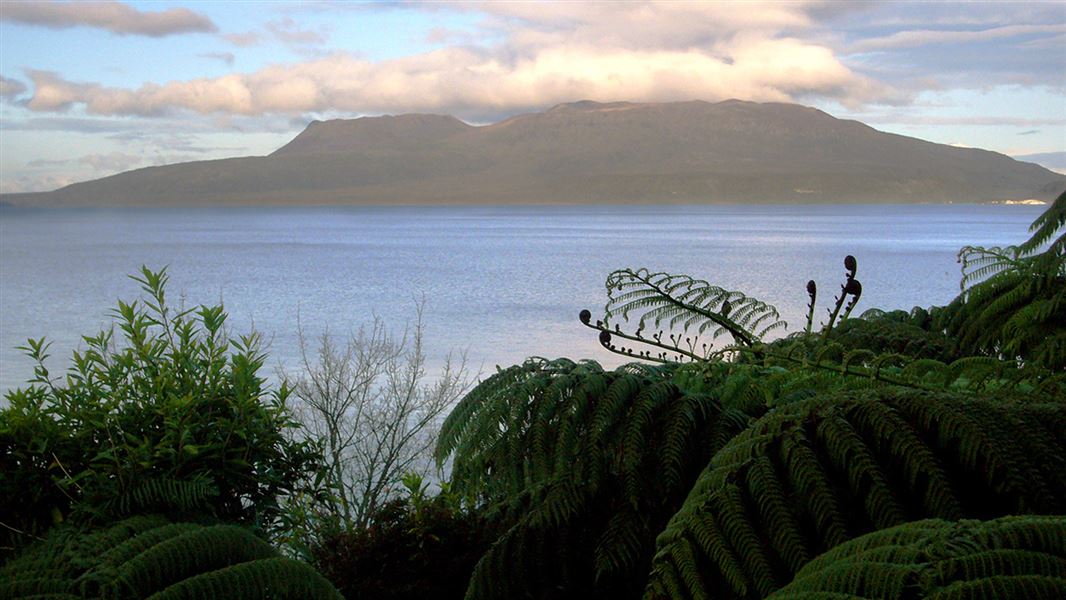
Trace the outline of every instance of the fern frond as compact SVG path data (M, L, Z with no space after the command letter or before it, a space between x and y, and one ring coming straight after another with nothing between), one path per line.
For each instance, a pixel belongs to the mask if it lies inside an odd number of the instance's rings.
M1018 598L1060 598L1066 591L1066 550L1061 540L1066 539L1066 517L1009 516L989 521L964 521L922 520L874 532L840 545L812 561L799 572L791 583L768 597L773 600L781 600L806 597L829 598L844 594L849 597L872 598L897 598L910 597L943 600ZM1045 539L1057 537L1060 543L1051 546L1033 547L1017 544L1013 538L1023 531Z
M235 526L172 522L162 516L135 516L95 530L67 526L55 527L45 540L29 547L18 557L0 569L0 597L7 598L263 598L297 598L338 600L340 596L326 580L306 564L279 557L270 545L246 530Z
M197 600L205 598L231 597L252 600L292 600L321 599L338 600L342 597L325 578L305 563L283 557L273 557L241 563L186 579L148 597L148 600Z
M1062 231L1066 225L1066 191L1063 191L1051 204L1030 226L1031 237L1025 242L1019 246L1020 251L1027 254L1034 252L1042 246L1048 244L1047 253L1062 255L1066 249L1066 231Z
M605 307L605 323L609 326L612 319L620 318L628 322L632 316L638 319L638 335L650 326L654 329L679 330L692 340L709 331L713 339L728 332L738 343L750 345L769 332L784 327L776 308L738 292L730 291L684 275L674 275L660 272L654 273L646 269L621 269L607 276L608 301ZM699 342L688 341L694 349Z
M732 586L715 597L762 598L769 592L759 586L792 580L803 560L865 533L923 517L982 517L1008 514L1060 512L1066 504L1066 475L1061 458L1043 465L1049 456L1066 454L1066 413L1059 404L1015 403L999 400L976 400L955 394L881 389L820 397L781 406L764 416L715 454L683 505L658 538L648 589L655 588L657 575L668 571L662 563L674 560L672 546L693 538L707 540L696 555L705 580L752 581L756 588ZM849 594L864 577L861 572L842 567L832 575L836 591ZM722 529L724 538L707 535L709 521ZM1021 441L1037 430L1039 437L1028 445Z
M629 365L607 372L594 363L538 360L491 376L458 404L438 451L453 464L452 487L459 493L489 503L489 511L507 518L508 530L479 561L467 592L470 598L490 598L540 593L564 585L562 573L536 556L565 554L596 578L566 585L595 587L600 590L640 586L651 557L655 536L680 503L711 454L764 412L776 389L745 373L768 374L777 372L753 366L693 365ZM518 579L511 576L515 566L529 563L529 570ZM733 376L745 379L744 386L727 386ZM506 587L494 583L508 577Z

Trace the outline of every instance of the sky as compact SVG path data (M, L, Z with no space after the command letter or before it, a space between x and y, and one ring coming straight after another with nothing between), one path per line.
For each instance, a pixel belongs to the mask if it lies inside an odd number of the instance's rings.
M27 2L0 0L0 192L40 191L149 165L268 153L287 142L313 120L418 112L453 114L472 124L482 124L576 100L655 102L735 99L810 104L838 117L860 120L878 129L948 144L986 148L1014 156L1036 155L1066 173L1066 2L859 2L855 1L727 2L206 2Z

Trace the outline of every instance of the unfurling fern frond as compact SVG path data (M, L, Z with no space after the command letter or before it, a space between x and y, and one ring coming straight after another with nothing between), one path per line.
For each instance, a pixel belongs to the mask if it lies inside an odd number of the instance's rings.
M774 409L716 453L682 507L659 536L646 598L761 598L791 580L805 560L865 533L922 518L986 518L1010 514L1054 514L1066 512L1066 413L1060 404L1013 403L1005 400L973 400L958 395L885 389L805 400Z
M30 547L0 570L0 598L54 597L114 599L167 598L280 598L337 599L341 597L326 580L305 563L279 557L270 545L244 528L228 525L206 525L194 523L174 523L161 516L139 516L117 522L106 528L86 531L70 526L56 527L45 540Z
M646 269L622 269L609 274L606 281L608 300L605 306L604 324L609 328L615 321L637 319L638 325L635 336L650 339L666 335L676 336L673 346L687 348L691 353L707 357L712 341L727 332L737 344L751 345L770 332L786 327L775 307L735 291L730 291L684 275L674 275L660 272L654 273ZM657 333L644 335L647 329Z
M1066 516L1008 516L989 521L965 520L955 522L940 520L922 520L870 533L845 543L816 558L799 571L791 583L769 596L772 600L787 600L801 598L874 598L888 600L922 598L931 600L1020 598L1056 600L1066 596Z
M658 363L719 361L738 357L737 353L754 353L761 356L762 338L771 332L788 329L776 308L739 292L729 291L689 276L639 270L623 269L609 274L606 284L608 298L604 318L593 322L591 312L583 309L578 316L582 324L598 331L600 344L609 351L629 357ZM849 254L844 260L845 278L821 331L821 345L825 346L834 327L840 321L847 320L862 295L862 284L856 277L858 261ZM818 286L811 280L807 285L809 299L807 323L802 338L811 338ZM731 335L732 344L715 349L714 341L726 332ZM623 330L619 322L633 319L638 323L635 331ZM644 333L650 327L654 333Z

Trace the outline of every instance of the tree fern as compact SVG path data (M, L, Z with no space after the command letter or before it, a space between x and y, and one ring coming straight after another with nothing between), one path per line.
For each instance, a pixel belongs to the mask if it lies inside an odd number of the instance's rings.
M543 594L560 585L600 593L631 587L644 576L654 535L677 506L716 444L725 443L765 408L736 389L731 396L683 387L689 383L721 380L726 371L716 367L717 373L694 378L678 365L655 367L629 366L607 372L592 362L532 360L523 365L503 370L488 379L462 400L444 424L438 448L439 460L452 459L452 489L469 497L484 499L511 526L476 567L468 597L501 597L513 593ZM569 574L558 568L563 565L582 565ZM560 560L542 561L538 556L555 555Z
M647 598L759 598L791 580L805 559L865 533L919 518L991 517L1015 513L1061 513L1066 507L1066 413L1060 404L1016 403L1003 400L972 400L957 395L887 389L811 399L775 408L715 454L682 507L659 536L647 593ZM669 591L672 587L685 590L681 597ZM695 588L686 583L698 578L702 584Z
M948 306L941 320L941 325L958 340L958 345L964 352L1000 356L1008 360L1018 359L1054 370L1066 370L1066 230L1066 191L1032 224L1033 236L1021 245L1004 249L995 248L967 247L960 251L959 258L963 267L962 294Z
M0 598L58 597L114 599L169 598L340 598L332 586L305 563L279 557L271 546L245 529L230 525L206 525L194 523L175 523L160 516L139 516L117 522L106 528L88 531L70 526L55 528L46 539L30 547L0 570Z
M564 587L572 593L617 595L642 586L656 535L681 503L708 458L770 407L854 383L855 379L809 377L779 368L717 362L652 366L629 365L607 372L592 362L534 359L488 378L459 403L444 424L438 447L438 460L452 460L452 490L484 503L507 524L506 532L479 563L468 594L471 598L550 594L550 590ZM539 560L546 553L559 560ZM529 564L528 572L513 566Z
M792 582L769 597L775 599L848 597L893 600L907 598L925 598L931 600L1020 598L1053 600L1066 596L1066 516L1009 516L989 521L964 520L957 522L938 520L917 521L867 534L830 550L801 569Z
M133 597L145 597L199 573L208 572L245 562L272 557L277 555L270 545L243 528L230 525L215 525L178 533L163 540L115 566L113 586L126 592L113 594Z

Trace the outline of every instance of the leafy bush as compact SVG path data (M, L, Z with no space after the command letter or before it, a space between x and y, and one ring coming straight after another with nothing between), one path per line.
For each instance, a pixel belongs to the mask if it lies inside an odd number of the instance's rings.
M269 527L278 515L278 498L306 488L321 459L314 444L292 441L285 433L295 425L286 406L287 387L268 394L259 373L265 358L255 334L230 341L224 327L226 314L220 305L174 311L166 302L167 273L143 268L138 278L146 297L128 304L120 301L114 312L123 344L116 343L114 328L83 340L87 348L73 354L73 364L63 379L53 378L46 365L48 343L31 339L24 350L37 362L33 385L7 393L8 407L0 411L0 517L10 549L74 514L106 521L122 515L168 510L210 514L223 520Z
M30 547L0 570L0 598L46 597L174 600L186 598L333 599L340 597L326 580L305 563L279 557L269 544L242 527L171 521L164 517L156 515L129 518L102 529L86 530L70 526L56 527L46 539Z
M387 502L372 514L369 526L325 535L315 550L313 563L348 599L403 600L424 600L428 598L455 599L462 598L475 563L491 542L493 529L477 511L462 508L458 498L446 489L436 496L428 497L419 477L405 479L408 495Z

